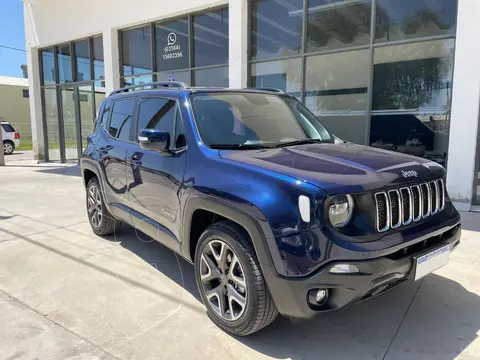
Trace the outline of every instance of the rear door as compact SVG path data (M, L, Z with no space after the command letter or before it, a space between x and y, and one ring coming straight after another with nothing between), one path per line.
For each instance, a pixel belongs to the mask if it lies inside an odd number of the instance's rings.
M127 179L129 184L129 199L132 207L138 214L139 218L133 219L134 223L148 222L151 231L145 231L151 236L160 241L170 248L175 248L178 244L179 232L180 204L179 197L186 165L186 141L183 121L176 100L172 98L161 97L139 98L138 105L138 119L135 132L138 139L138 132L143 129L153 129L169 131L171 156L165 156L155 151L143 150L138 143L128 151Z
M135 97L118 98L107 105L105 111L109 111L108 119L103 125L103 136L98 140L97 148L100 165L104 173L105 184L105 199L110 204L116 204L126 210L130 207L127 192L126 169L126 162L127 152L132 143L133 118L136 101Z

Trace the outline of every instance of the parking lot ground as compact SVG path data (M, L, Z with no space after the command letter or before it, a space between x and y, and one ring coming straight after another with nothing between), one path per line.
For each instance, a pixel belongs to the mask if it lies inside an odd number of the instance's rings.
M293 321L280 317L269 327L258 333L245 338L232 337L218 329L208 318L198 296L191 266L158 243L137 232L132 227L124 226L113 236L102 238L92 234L85 213L84 188L78 167L36 165L26 162L0 168L0 359L250 359L291 359L295 360L340 359L426 359L431 360L480 359L480 214L462 213L463 232L461 245L452 255L448 265L418 282L408 282L382 295L339 311L322 315L310 321Z

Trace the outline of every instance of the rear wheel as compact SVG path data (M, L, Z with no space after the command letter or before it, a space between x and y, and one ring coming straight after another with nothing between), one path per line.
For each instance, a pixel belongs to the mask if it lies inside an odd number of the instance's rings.
M15 149L15 145L12 141L6 140L3 144L4 150L4 154L9 155L13 153Z
M199 291L207 309L207 313L214 323L225 331L237 335L244 336L255 332L270 324L277 317L277 309L267 287L254 250L248 235L242 228L231 222L225 221L210 226L201 236L197 245L195 257L195 274Z
M95 234L102 236L112 234L121 226L121 222L113 217L105 206L100 186L97 178L94 177L88 182L86 196L86 202L89 222Z

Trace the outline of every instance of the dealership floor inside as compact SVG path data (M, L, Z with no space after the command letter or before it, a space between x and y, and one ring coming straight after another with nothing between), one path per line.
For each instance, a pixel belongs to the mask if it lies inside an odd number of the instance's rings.
M0 359L245 359L433 359L437 360L480 359L480 214L462 212L463 232L461 245L452 255L448 265L416 283L410 282L373 299L336 312L322 315L309 322L296 322L280 317L268 328L247 338L235 338L219 330L208 318L198 296L191 266L158 243L124 225L114 236L103 238L93 235L86 217L84 191L79 170L77 166L36 165L20 156L7 158L7 166L0 168Z

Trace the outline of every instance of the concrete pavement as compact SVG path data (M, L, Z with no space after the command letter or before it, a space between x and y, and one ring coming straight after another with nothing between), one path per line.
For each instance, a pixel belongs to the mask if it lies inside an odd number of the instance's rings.
M295 322L279 317L268 329L247 338L234 338L216 328L207 317L198 296L191 266L167 249L125 225L113 236L106 238L97 237L91 232L85 213L84 191L78 167L37 166L26 162L0 168L0 359L272 359L430 359L434 360L480 359L480 214L462 213L464 231L462 244L451 256L450 264L416 283L407 283L383 295L337 312L326 314L307 322Z

